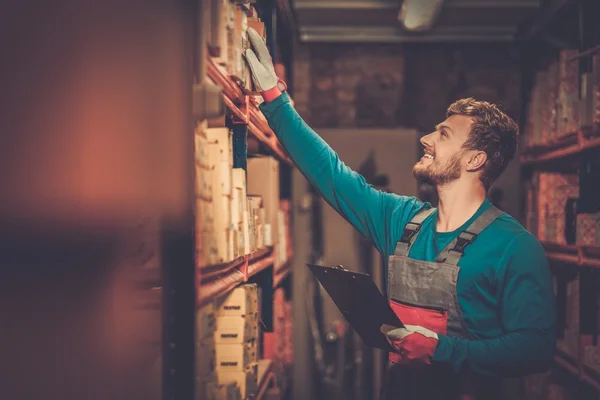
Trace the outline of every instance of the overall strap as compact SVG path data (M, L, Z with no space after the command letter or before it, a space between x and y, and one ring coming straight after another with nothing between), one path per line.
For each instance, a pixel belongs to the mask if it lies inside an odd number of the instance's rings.
M436 261L445 263L447 264L456 265L464 253L465 248L475 240L479 234L497 218L504 213L504 212L493 206L492 206L485 211L464 231L459 234L459 236L450 242L439 255Z
M428 207L430 208L420 210L405 227L403 235L401 239L397 243L394 254L396 256L407 256L410 248L416 239L421 228L423 221L429 217L436 209L432 207Z

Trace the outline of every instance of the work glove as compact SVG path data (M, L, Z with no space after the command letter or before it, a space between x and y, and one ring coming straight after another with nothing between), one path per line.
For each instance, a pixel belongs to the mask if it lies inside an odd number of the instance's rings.
M432 357L439 341L438 335L434 332L421 326L411 325L407 325L403 328L398 328L388 325L382 325L381 330L390 344L394 348L394 352L400 356L398 363L405 365L427 365L431 364Z
M244 56L248 64L251 71L253 81L255 86L266 102L271 101L280 96L287 88L284 82L280 79L276 75L272 60L265 42L261 36L253 28L248 28L247 33L253 49L248 49L244 52Z

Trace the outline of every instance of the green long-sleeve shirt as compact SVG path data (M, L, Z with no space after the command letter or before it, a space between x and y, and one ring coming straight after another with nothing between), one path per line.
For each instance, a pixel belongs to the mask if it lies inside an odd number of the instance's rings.
M521 375L547 369L553 360L555 345L555 308L553 287L546 255L540 243L511 216L504 214L493 222L466 250L459 263L460 271L457 286L458 300L467 328L475 340L469 340L441 335L433 358L434 362L451 364L456 372L467 368L482 375L501 376ZM386 259L392 254L405 226L418 211L430 205L414 197L396 195L376 190L341 161L336 153L303 121L290 104L286 93L269 103L262 103L261 108L273 130L299 169L324 197L327 202L363 235L368 238ZM424 222L419 236L410 251L409 257L434 262L438 253L491 204L486 200L474 216L460 228L452 232L436 232L437 210Z

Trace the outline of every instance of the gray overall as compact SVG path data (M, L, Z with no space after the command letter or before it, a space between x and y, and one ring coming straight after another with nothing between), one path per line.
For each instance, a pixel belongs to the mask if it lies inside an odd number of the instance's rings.
M402 239L397 243L394 255L389 258L387 292L392 308L405 324L422 326L439 334L473 340L465 325L457 298L456 285L459 272L458 263L466 247L476 239L478 234L504 212L492 206L474 221L466 230L462 232L441 251L435 262L421 261L409 258L409 251L419 234L422 223L436 209L432 208L421 211L406 225ZM449 366L435 364L419 369L397 364L398 356L394 353L390 353L383 391L384 400L465 399L483 399L481 390L477 387L486 384L496 386L493 382L487 379L483 380L454 373ZM490 394L486 392L485 400L493 399Z

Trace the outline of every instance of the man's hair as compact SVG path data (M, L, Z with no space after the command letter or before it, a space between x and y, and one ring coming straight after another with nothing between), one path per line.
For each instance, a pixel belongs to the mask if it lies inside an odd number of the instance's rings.
M446 115L447 118L453 115L462 115L472 117L473 121L469 137L462 147L466 149L484 151L487 156L487 160L483 167L480 178L487 191L493 183L504 171L514 156L517 146L517 137L519 133L519 128L516 122L502 111L499 107L491 103L483 101L478 101L473 98L465 98L455 102L448 107Z

